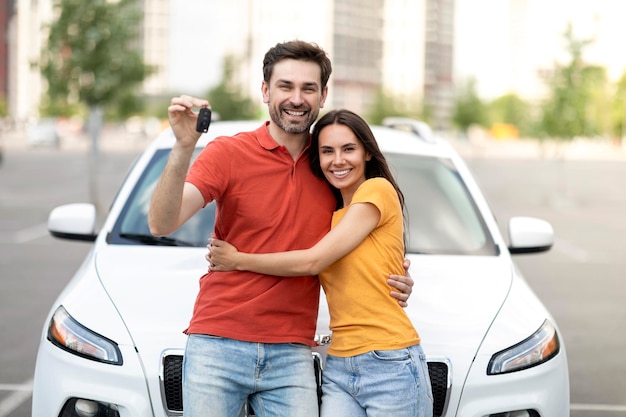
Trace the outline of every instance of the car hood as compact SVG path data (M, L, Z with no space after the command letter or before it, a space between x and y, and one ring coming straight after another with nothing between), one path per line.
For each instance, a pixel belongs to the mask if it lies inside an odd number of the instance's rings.
M405 310L412 321L420 336L423 349L429 361L439 361L447 363L449 367L449 379L452 383L451 398L457 401L471 368L485 338L509 294L515 271L509 255L493 256L458 256L408 255L411 262L410 273L415 282L408 306ZM491 353L504 349L520 341L531 333L535 323L528 323L527 328L522 328L518 325L515 331L508 331L498 334L497 341L489 347L495 349ZM321 308L318 323L318 333L329 334L326 309ZM505 328L514 321L511 317L499 317ZM325 349L316 349L322 353Z
M411 257L411 275L416 282L406 311L420 335L422 347L429 360L443 360L451 364L450 377L456 387L454 396L460 395L459 389L464 383L480 347L509 293L514 273L510 256L434 256L423 255ZM501 350L511 345L502 345ZM503 344L509 342L503 337Z
M458 382L463 381L482 342L509 292L514 271L509 256L488 256L480 257L411 255L411 275L415 282L412 295L406 310L420 335L425 353L431 360L448 359L453 363L452 376ZM157 366L164 349L184 349L185 337L183 333L189 322L198 288L199 277L206 271L205 248L187 248L127 246L109 245L96 252L96 266L99 278L123 320L140 355ZM317 333L329 334L327 310L322 300Z
M188 326L199 285L199 278L207 271L207 263L204 258L206 248L165 247L122 245L109 245L97 250L95 257L95 264L98 276L102 284L123 320L139 353L146 352L154 346L161 348L183 348L185 341L184 331Z
M509 257L486 256L482 257L458 256L415 256L411 258L411 275L415 282L409 305L406 309L420 335L424 345L439 348L451 344L457 347L477 348L502 305L510 289L514 271Z

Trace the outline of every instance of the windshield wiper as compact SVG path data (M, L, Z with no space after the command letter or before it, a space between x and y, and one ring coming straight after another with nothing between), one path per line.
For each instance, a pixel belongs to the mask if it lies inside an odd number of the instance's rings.
M120 233L120 237L149 245L166 246L178 246L195 247L195 244L171 237L165 236L155 236L147 234L133 233Z

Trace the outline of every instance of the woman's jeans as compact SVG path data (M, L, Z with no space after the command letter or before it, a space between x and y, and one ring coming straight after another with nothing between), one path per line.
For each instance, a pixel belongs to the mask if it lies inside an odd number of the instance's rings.
M245 342L213 336L192 334L188 338L183 364L183 401L184 417L237 417L248 399L257 416L280 417L317 417L319 412L315 377L311 350L308 346L297 344L269 344Z
M433 401L431 385L425 356L420 344L404 349L395 350L373 351L347 358L328 355L324 369L322 390L323 392L321 413L322 417L433 417Z

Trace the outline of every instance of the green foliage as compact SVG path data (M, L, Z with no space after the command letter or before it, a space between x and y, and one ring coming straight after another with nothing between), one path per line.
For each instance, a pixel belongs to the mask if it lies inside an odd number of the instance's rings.
M236 66L235 58L232 56L225 56L223 63L223 74L222 79L219 84L209 90L208 95L212 109L219 114L220 120L237 120L254 119L260 116L261 110L250 98L243 95L240 86L235 82Z
M42 49L39 65L42 74L47 81L48 88L43 103L48 114L64 114L75 111L79 103L88 107L105 106L114 106L121 103L128 108L128 97L153 70L144 63L139 44L142 15L137 0L121 0L117 1L97 0L55 0L54 7L57 17L50 26L48 42Z
M113 105L108 105L105 109L106 114L108 119L121 121L126 119L130 116L143 114L146 108L146 104L144 98L137 95L127 90L123 95L119 96Z
M380 88L377 92L373 103L371 107L364 117L370 124L380 125L385 117L396 116L394 106L395 108L395 101Z
M514 125L522 135L528 135L531 131L532 127L531 110L531 106L525 101L514 93L510 93L497 98L488 105L489 118L492 123L504 123Z
M49 94L45 94L41 97L39 112L43 116L49 116L53 117L57 116L64 117L69 117L75 115L79 115L84 116L87 111L86 107L77 102L70 103L65 98L57 97L54 100Z
M479 125L485 127L488 125L488 119L487 106L482 102L477 93L476 84L476 79L468 79L461 87L457 95L453 113L453 122L460 130L465 131L472 125Z
M6 117L8 114L8 107L4 96L0 94L0 117Z
M623 138L626 134L626 72L624 72L616 85L616 89L611 108L611 134L616 138Z
M171 98L167 97L151 97L146 99L145 104L145 114L152 117L155 117L162 120L168 120L168 108L170 104Z
M543 134L553 138L570 140L577 136L594 136L601 132L602 123L595 111L602 100L607 83L606 70L603 68L586 64L582 57L584 48L593 42L589 40L579 40L574 38L572 27L569 24L564 36L566 43L566 51L571 57L570 61L564 65L555 64L552 76L546 80L550 89L550 96L543 106L540 124Z
M364 117L370 124L380 125L386 117L405 117L419 120L423 120L424 115L419 102L413 103L407 103L400 98L386 92L381 87L376 93L372 106Z

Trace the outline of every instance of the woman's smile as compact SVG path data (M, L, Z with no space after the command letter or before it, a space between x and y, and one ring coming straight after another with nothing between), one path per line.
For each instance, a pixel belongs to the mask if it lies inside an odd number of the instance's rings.
M343 170L330 170L330 171L335 177L342 178L348 175L351 170L349 169L345 169Z
M344 125L338 124L334 124L325 127L321 131L319 137L319 152L320 164L326 178L331 185L340 190L345 205L349 204L353 194L356 190L365 180L365 168L367 161L371 159L360 140L354 134L351 129Z

